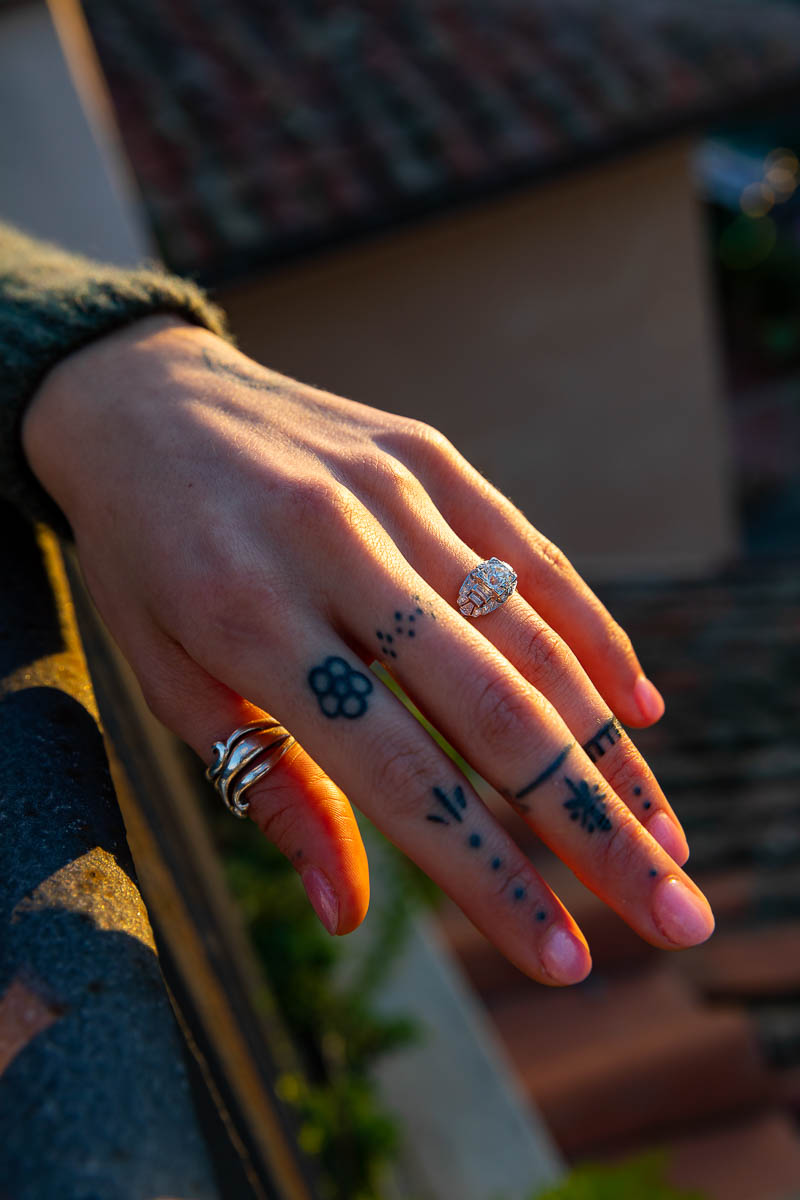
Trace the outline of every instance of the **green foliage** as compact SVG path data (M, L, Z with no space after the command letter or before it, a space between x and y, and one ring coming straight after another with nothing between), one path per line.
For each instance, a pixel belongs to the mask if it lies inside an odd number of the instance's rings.
M793 231L769 218L750 218L744 215L732 216L728 211L712 207L708 214L718 295L727 343L733 348L735 358L762 373L796 368L800 361L800 320L797 313L800 296L800 249Z
M396 1152L397 1132L393 1122L379 1109L370 1083L355 1071L336 1074L321 1084L311 1084L304 1077L284 1075L278 1082L278 1095L298 1111L300 1118L298 1138L301 1148L311 1157L317 1157L322 1167L322 1187L325 1200L377 1200L381 1195L381 1180L384 1163Z
M298 1114L300 1146L319 1163L324 1200L381 1200L381 1174L396 1149L397 1135L392 1121L381 1107L368 1073L378 1058L415 1039L414 1023L403 1017L378 1016L370 1001L403 941L416 900L431 898L430 882L396 851L385 855L386 901L369 917L375 926L371 947L353 975L344 982L336 975L340 945L321 928L292 865L248 823L234 821L210 796L209 816L231 890L243 915L250 938L275 1002L299 1057L301 1072L280 1077L278 1093Z
M319 1163L323 1200L381 1200L383 1171L397 1149L397 1129L380 1105L368 1073L379 1057L411 1042L417 1034L407 1018L379 1016L372 1009L372 998L402 945L414 907L438 897L438 889L404 857L385 846L381 848L382 903L370 912L375 927L369 949L345 983L337 974L339 943L323 932L292 866L249 823L232 821L211 794L208 811L231 889L243 914L250 937L273 996L300 1058L300 1071L279 1077L277 1094L297 1112L299 1145ZM664 1158L650 1155L621 1165L579 1167L562 1183L530 1200L704 1200L695 1192L678 1191L664 1181Z
M699 1192L678 1190L665 1181L666 1158L661 1153L639 1157L621 1164L607 1165L589 1165L576 1168L563 1182L544 1192L531 1196L530 1200L705 1200Z

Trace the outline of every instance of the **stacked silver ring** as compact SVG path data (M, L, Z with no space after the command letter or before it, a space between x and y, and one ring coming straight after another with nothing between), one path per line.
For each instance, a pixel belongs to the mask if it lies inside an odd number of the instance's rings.
M216 742L212 749L213 761L206 771L206 776L213 784L229 810L237 817L244 818L249 811L249 800L244 798L246 790L267 774L280 760L294 742L295 738L274 719L265 719L247 724L236 729L225 742Z

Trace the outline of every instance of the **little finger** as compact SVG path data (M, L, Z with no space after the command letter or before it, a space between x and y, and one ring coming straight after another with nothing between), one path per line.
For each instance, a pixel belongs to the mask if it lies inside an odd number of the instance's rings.
M299 874L316 914L330 934L346 934L362 923L369 904L369 878L367 858L356 820L346 796L295 740L276 762L274 754L264 759L274 763L268 773L247 789L248 814L267 838L284 854ZM208 764L212 761L212 747L246 725L267 719L268 714L208 674L176 643L162 633L155 644L132 659L149 663L143 674L146 699L156 716Z

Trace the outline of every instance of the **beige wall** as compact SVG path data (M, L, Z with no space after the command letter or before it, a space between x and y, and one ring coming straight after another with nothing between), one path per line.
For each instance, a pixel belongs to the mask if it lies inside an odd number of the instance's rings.
M426 419L442 428L479 468L522 507L528 516L595 577L644 572L693 573L710 569L728 554L734 542L724 423L719 400L698 213L689 179L688 144L674 144L572 176L277 271L259 281L228 288L221 295L245 350L277 369L362 401Z
M132 193L131 181L117 143L77 0L38 0L0 12L0 218L76 251L123 265L133 265L153 250ZM83 106L64 52L68 54L87 102Z

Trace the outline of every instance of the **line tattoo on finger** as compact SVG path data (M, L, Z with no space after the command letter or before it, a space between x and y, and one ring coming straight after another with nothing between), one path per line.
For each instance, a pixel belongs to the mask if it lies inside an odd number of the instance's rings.
M527 784L514 795L513 799L518 801L525 797L552 777L566 759L575 744L571 742L562 749L552 762L529 783ZM524 808L527 806L519 806Z
M606 752L624 737L625 733L616 718L610 718L598 731L593 737L583 744L582 748L593 763L604 756Z

